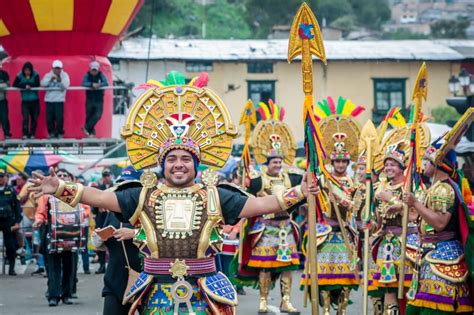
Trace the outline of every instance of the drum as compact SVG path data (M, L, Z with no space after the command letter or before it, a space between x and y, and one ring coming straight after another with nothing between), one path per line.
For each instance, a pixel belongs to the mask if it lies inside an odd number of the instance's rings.
M84 210L78 205L74 208L51 196L50 201L50 210L51 226L50 231L48 234L48 249L49 253L58 253L64 251L80 251L84 250L86 241L85 236Z

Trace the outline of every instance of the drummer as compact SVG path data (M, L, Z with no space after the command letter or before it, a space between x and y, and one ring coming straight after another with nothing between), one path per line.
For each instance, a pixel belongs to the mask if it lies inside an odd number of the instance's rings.
M86 213L91 212L89 206L80 204L74 208L72 208L50 195L43 195L37 201L38 205L33 226L36 229L43 225L46 225L47 232L50 236L47 241L47 248L43 248L44 254L46 254L46 264L48 279L48 292L47 297L49 306L53 307L58 305L60 300L67 305L74 304L71 300L74 277L73 278L74 259L75 251L81 250L80 239L76 245L72 245L69 243L56 242L57 240L52 239L51 235L52 225L57 225L49 211L56 208L59 212L54 216L57 221L61 221L59 217L67 211L66 217L63 219L69 222L71 218L76 218L78 212L80 217ZM59 178L68 182L72 181L72 176L66 169L59 169L56 173ZM69 229L72 226L77 227L78 231L73 231L79 233L84 227L73 222L73 225L68 225Z

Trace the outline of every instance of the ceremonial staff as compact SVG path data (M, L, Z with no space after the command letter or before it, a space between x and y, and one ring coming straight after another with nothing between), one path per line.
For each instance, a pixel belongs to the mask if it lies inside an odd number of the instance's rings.
M411 192L414 179L416 180L420 178L419 174L421 174L421 163L420 140L418 125L422 117L421 113L422 99L427 100L427 76L426 63L423 63L420 67L414 87L412 99L414 102L410 116L412 121L410 140L410 148L408 162L408 167L405 179L405 192ZM398 299L402 299L404 292L405 263L406 257L407 236L408 222L408 206L404 203L402 220L401 251L399 272L398 293Z
M241 115L239 125L245 125L244 144L241 157L242 175L242 189L245 190L246 188L246 180L249 176L250 172L250 166L251 158L249 142L251 130L252 126L256 125L257 121L255 108L252 101L249 99L246 104L243 110Z
M310 145L315 146L315 138L313 133L319 133L318 127L314 118L313 107L313 82L312 55L316 56L326 64L326 60L322 37L318 23L313 13L307 4L303 2L294 18L290 32L288 48L288 62L291 63L297 56L301 55L303 87L303 91L305 95L303 113L305 127L305 138L307 159L310 163L307 164L307 175L306 179L309 186L315 182L315 173L317 166L315 160L316 156L310 154ZM317 201L314 195L308 194L308 219L309 239L308 248L309 272L311 276L311 285L310 289L312 314L314 315L319 313L319 300L317 268L316 219ZM312 153L318 154L317 161L321 162L321 150ZM305 282L309 275L305 275ZM321 147L316 145L316 149Z
M363 224L364 234L364 249L363 264L364 268L363 283L363 314L368 315L368 280L369 258L369 233L371 216L374 202L373 201L373 197L374 195L371 174L372 176L373 155L378 149L379 140L376 129L371 120L368 120L364 126L361 133L361 140L359 144L359 150L360 152L364 151L365 146L366 162L366 174L365 178L366 182L366 194L365 209L361 216Z

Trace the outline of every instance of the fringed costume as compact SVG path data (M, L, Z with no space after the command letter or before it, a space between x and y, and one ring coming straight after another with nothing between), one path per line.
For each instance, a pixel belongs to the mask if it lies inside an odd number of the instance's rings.
M297 226L291 219L287 212L283 212L249 219L242 227L241 234L240 269L239 273L249 279L253 275L253 281L247 281L247 285L251 284L258 287L260 291L260 298L259 313L268 313L268 294L273 281L280 276L281 296L280 311L294 314L300 314L290 303L291 281L291 275L290 271L298 269L300 264L297 246L299 239L299 231ZM253 131L252 146L257 164L267 164L274 158L281 159L286 165L292 165L296 150L296 144L289 126L282 121L284 117L284 110L270 100L268 104L261 102L257 109L261 119ZM256 196L263 196L274 195L284 190L300 184L302 175L283 170L279 174L273 175L268 174L265 165L260 173L252 172L246 191Z
M456 154L453 149L474 119L474 109L470 108L465 114L445 137L434 142L426 152L424 157L426 161L436 168L436 172L433 177L434 182L427 192L423 205L431 211L442 213L447 213L451 215L449 221L442 231L431 226L420 216L420 225L422 246L412 252L411 258L416 264L419 275L419 281L414 282L407 295L409 300L406 314L410 315L459 314L472 314L474 310L472 296L473 261L472 256L474 223L472 213L467 205L472 204L472 197L467 180L463 178L463 173L457 170ZM436 178L438 173L447 174L441 180Z

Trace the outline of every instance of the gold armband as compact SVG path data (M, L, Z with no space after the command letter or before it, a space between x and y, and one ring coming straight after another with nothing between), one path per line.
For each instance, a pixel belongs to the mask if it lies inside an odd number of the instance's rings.
M276 195L278 202L282 210L287 210L305 199L305 198L301 190L301 186L299 185L298 185L282 192L277 194Z
M67 182L60 180L58 188L53 196L72 207L76 206L79 202L81 198L83 193L84 187L83 185L79 183Z

